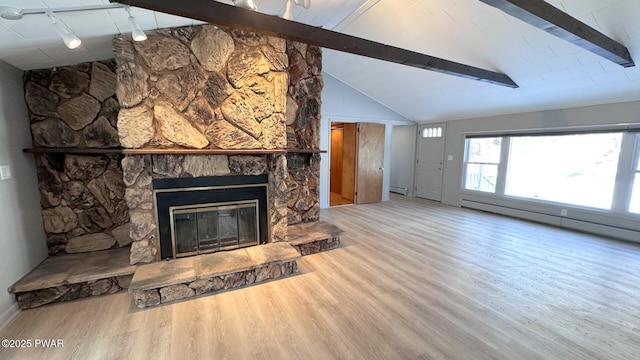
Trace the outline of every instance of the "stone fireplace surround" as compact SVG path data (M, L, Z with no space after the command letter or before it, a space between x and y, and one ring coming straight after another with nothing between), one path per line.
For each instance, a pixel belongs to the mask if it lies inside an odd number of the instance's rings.
M131 264L154 262L160 258L159 240L156 233L157 226L154 205L152 179L163 179L211 176L246 175L255 175L268 174L269 229L271 242L285 241L286 235L286 215L288 210L286 206L286 170L282 155L230 155L135 155L125 157L122 162L123 166L124 182L127 187L125 195L131 216L131 237L133 241L131 249Z
M91 251L131 245L131 264L159 261L151 187L151 180L159 178L269 174L270 242L285 240L287 225L319 220L319 153L293 154L290 149L319 150L320 96L322 85L320 48L251 33L208 25L155 31L146 42L136 43L126 36L114 39L115 60L82 64L66 67L25 72L25 97L28 107L35 148L54 148L58 154L36 154L43 210L50 254ZM113 155L117 147L141 151L135 154ZM295 168L287 167L287 156L295 160ZM87 152L77 150L93 148Z

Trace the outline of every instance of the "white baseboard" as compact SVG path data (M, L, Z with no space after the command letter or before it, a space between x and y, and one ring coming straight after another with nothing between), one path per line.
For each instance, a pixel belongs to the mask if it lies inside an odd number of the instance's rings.
M638 242L639 234L637 231L585 221L538 213L530 211L522 210L474 201L461 199L460 204L461 207L469 208L498 214L522 219L551 225L569 229L623 240L633 242Z
M390 192L400 194L406 196L407 196L408 190L406 187L402 187L390 185Z
M17 303L18 302L13 302L9 308L3 313L0 316L0 330L4 329L18 314L20 311L20 309Z

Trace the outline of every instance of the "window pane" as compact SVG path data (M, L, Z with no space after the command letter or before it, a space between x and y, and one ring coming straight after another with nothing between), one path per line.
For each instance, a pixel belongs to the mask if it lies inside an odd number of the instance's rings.
M465 189L494 193L496 189L496 182L498 169L498 165L476 164L467 164L467 167L465 183Z
M442 137L442 129L443 128L439 127L437 129L437 137Z
M496 138L479 138L467 139L467 152L468 150L467 162L488 163L498 164L500 161L500 151L502 138L498 137Z
M427 138L428 136L428 130L430 130L426 128L422 130L422 138Z
M610 209L614 190L622 133L606 133L602 134L589 134L531 137L515 137L511 139L510 151L507 172L505 194L513 196L557 202L603 209Z
M638 135L636 135L636 145L635 164L635 168L633 168L637 171L640 171L640 134Z
M634 178L633 187L631 195L631 199L629 208L629 212L640 214L640 173L636 173Z

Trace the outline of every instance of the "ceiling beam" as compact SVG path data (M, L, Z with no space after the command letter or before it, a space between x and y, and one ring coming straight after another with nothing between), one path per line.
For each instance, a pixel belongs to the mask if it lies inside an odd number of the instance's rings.
M411 51L352 36L280 18L276 16L264 14L210 0L192 0L188 1L168 0L118 0L119 3L203 21L215 24L269 35L340 51L414 67L517 89L517 84L507 75Z
M631 67L635 65L627 48L618 42L546 2L542 0L479 0L531 25L592 52L624 67Z

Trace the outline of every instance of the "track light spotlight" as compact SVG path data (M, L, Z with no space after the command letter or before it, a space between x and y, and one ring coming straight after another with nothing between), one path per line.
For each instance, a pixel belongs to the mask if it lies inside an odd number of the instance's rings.
M234 5L239 7L255 11L257 11L257 7L254 0L233 0Z
M140 28L135 18L131 15L130 8L129 6L126 6L125 9L129 15L128 20L129 23L132 31L132 37L134 41L143 41L147 39L147 37L143 30Z
M295 0L296 5L301 6L302 6L306 9L309 9L310 7L310 1L312 0Z
M287 0L285 10L283 16L284 19L288 20L292 20L292 1L294 0Z
M47 16L51 18L53 27L57 34L61 37L65 44L69 49L75 49L81 45L81 40L74 34L65 26L61 23L58 22L53 12L47 12Z
M303 6L306 10L310 8L310 0L286 0L287 1L286 3L285 10L282 17L288 20L292 20L293 18L292 9L292 5L294 4L299 6Z

